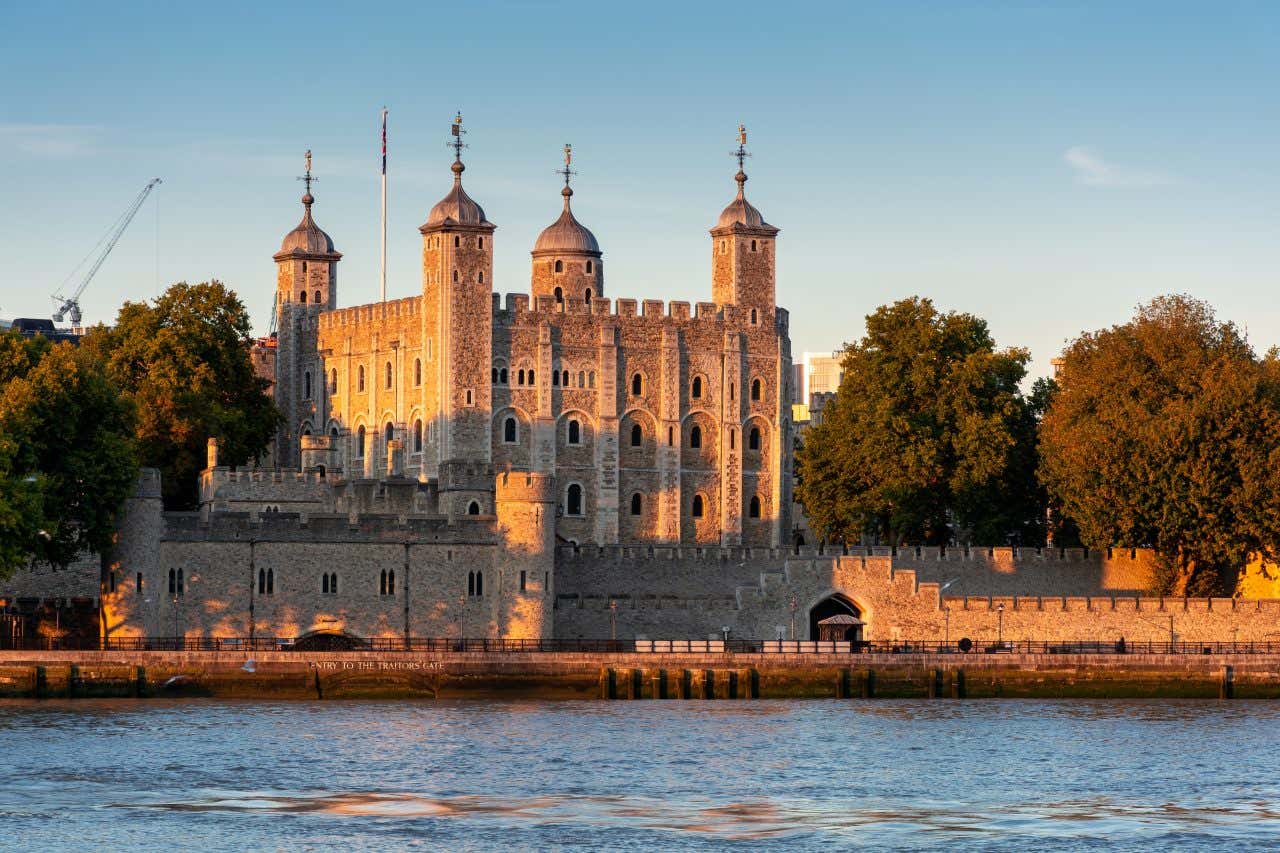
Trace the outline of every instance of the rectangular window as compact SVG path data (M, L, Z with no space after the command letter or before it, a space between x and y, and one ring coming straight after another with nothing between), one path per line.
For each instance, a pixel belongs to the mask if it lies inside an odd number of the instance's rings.
M521 569L520 574L519 590L522 592L526 591L526 571Z
M140 594L143 590L143 577L142 573L137 573L136 580L136 584L135 591Z

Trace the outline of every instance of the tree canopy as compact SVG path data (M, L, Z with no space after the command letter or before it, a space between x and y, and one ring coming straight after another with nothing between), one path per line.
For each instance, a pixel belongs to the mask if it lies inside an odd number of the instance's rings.
M1043 420L1041 477L1065 513L1077 523L1084 542L1092 546L1153 547L1165 560L1161 591L1201 595L1231 591L1251 553L1274 558L1280 551L1280 364L1274 351L1260 360L1234 324L1218 321L1210 305L1187 296L1163 296L1139 307L1131 322L1079 336L1064 353L1059 389Z
M232 291L216 280L194 285L183 282L174 285L151 304L127 301L119 312L115 328L96 327L81 345L97 355L137 408L136 436L143 465L161 469L166 507L173 509L190 509L198 504L198 473L204 467L207 437L219 437L221 457L233 465L243 464L265 452L281 418L267 391L268 383L255 375L250 355L251 325L246 308Z
M821 423L810 428L798 455L797 495L816 531L827 541L856 542L869 533L891 544L943 544L958 536L983 544L1041 540L1044 496L1035 479L1037 409L1018 390L1030 355L1023 349L997 350L984 320L967 313L940 313L928 299L910 298L879 309L866 319L866 336L846 348L839 392L824 408Z
M101 552L111 544L116 515L136 479L138 465L132 437L133 411L96 359L67 343L52 345L42 338L25 339L13 332L0 337L0 574L9 574L32 558L64 565L84 550Z

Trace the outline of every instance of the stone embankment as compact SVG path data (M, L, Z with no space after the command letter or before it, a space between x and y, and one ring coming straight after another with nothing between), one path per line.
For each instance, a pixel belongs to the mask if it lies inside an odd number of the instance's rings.
M275 699L434 698L635 699L926 698L1198 698L1209 699L1280 698L1280 654L805 654L488 653L266 652L60 652L18 651L0 653L0 698L164 697L169 696Z

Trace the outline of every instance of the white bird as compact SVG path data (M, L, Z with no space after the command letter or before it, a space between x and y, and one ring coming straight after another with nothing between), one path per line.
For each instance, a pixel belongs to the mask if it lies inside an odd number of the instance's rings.
M240 669L248 673L252 673L256 672L256 662L252 659L247 659Z

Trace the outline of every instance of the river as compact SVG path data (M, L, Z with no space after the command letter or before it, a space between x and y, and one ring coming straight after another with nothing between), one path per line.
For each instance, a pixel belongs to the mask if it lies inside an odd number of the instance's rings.
M762 849L917 849L934 846L976 850L1113 849L1273 849L1280 844L1280 756L1275 745L1280 703L1090 701L424 702L233 702L194 700L0 701L0 845L7 849L254 850L332 850L717 849L747 842Z

